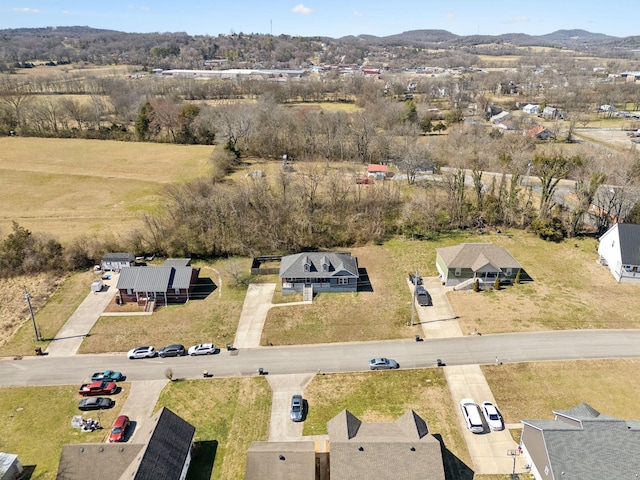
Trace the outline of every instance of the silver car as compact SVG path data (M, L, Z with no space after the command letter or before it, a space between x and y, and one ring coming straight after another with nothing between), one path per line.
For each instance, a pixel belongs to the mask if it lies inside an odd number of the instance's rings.
M370 359L369 366L371 370L392 369L399 369L399 364L395 360L381 357L379 358Z

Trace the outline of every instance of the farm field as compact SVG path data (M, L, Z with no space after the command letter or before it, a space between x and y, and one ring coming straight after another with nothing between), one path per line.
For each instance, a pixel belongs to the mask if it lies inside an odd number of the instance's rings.
M63 243L79 236L112 235L116 237L139 223L142 213L150 211L162 202L162 186L177 182L182 182L208 174L209 169L208 158L214 146L186 146L89 140L7 137L0 139L0 208L0 234L4 236L11 231L12 221L34 232L50 234Z

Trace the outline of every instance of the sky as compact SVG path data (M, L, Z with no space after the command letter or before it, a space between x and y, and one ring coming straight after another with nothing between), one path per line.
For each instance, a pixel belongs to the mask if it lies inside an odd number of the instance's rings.
M579 29L621 37L640 35L640 0L618 0L611 4L602 0L542 0L513 2L499 0L225 0L0 0L0 29L11 28L67 26L85 26L129 32L185 32L191 35L227 35L233 33L257 33L278 35L339 37L364 34L384 36L420 29L442 29L458 35L497 35L505 33L547 34L560 29Z

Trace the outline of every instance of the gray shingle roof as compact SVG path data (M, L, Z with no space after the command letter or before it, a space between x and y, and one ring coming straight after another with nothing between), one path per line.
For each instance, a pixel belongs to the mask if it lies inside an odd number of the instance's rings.
M245 480L302 480L307 479L311 480L315 478L315 441L301 441L299 442L252 442L247 452L247 459Z
M427 423L412 411L407 412L395 422L389 423L376 422L372 423L362 422L345 410L328 422L327 426L331 448L330 460L331 480L369 480L373 478L380 480L414 479L445 480L440 441L428 434Z
M344 277L359 278L357 262L356 258L347 254L326 252L305 252L297 254L282 257L279 275L282 278L317 278Z
M601 413L584 403L565 411L555 411L556 420L522 420L524 424L541 430L547 450L554 477L561 478L587 480L613 480L633 478L640 472L640 457L634 453L640 449L640 431L638 422L621 420Z
M640 265L640 225L636 224L618 223L618 230L620 244L621 260L623 265Z
M512 255L505 249L489 243L465 243L450 247L437 248L436 251L444 261L447 268L464 268L477 269L489 263L495 267L501 269L508 268L517 269L522 267Z
M84 444L73 444L63 445L56 479L61 480L79 480L87 478L87 465L91 466L91 472L100 472L100 480L118 480L129 465L141 451L144 446L140 444L122 444L86 443Z
M102 260L104 261L135 262L135 257L132 253L113 252L103 254Z

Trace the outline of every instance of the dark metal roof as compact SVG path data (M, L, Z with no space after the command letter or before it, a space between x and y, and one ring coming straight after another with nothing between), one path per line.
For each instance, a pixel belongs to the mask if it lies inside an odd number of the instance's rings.
M164 261L163 266L183 267L190 266L191 262L191 258L169 258Z
M117 285L117 289L132 289L136 292L165 292L169 289L188 289L190 286L193 267L151 266L147 267L128 267L122 268L120 274Z
M599 413L587 404L583 403L569 410L563 411L555 411L556 420L522 420L523 424L540 430L542 433L554 478L570 478L584 480L599 480L604 479L613 480L633 478L640 470L640 457L632 454L640 448L640 429L637 421L627 421ZM522 436L526 446L526 434Z
M359 278L357 262L356 258L347 254L327 252L305 252L297 254L282 257L279 276L282 278L327 278L336 277Z

